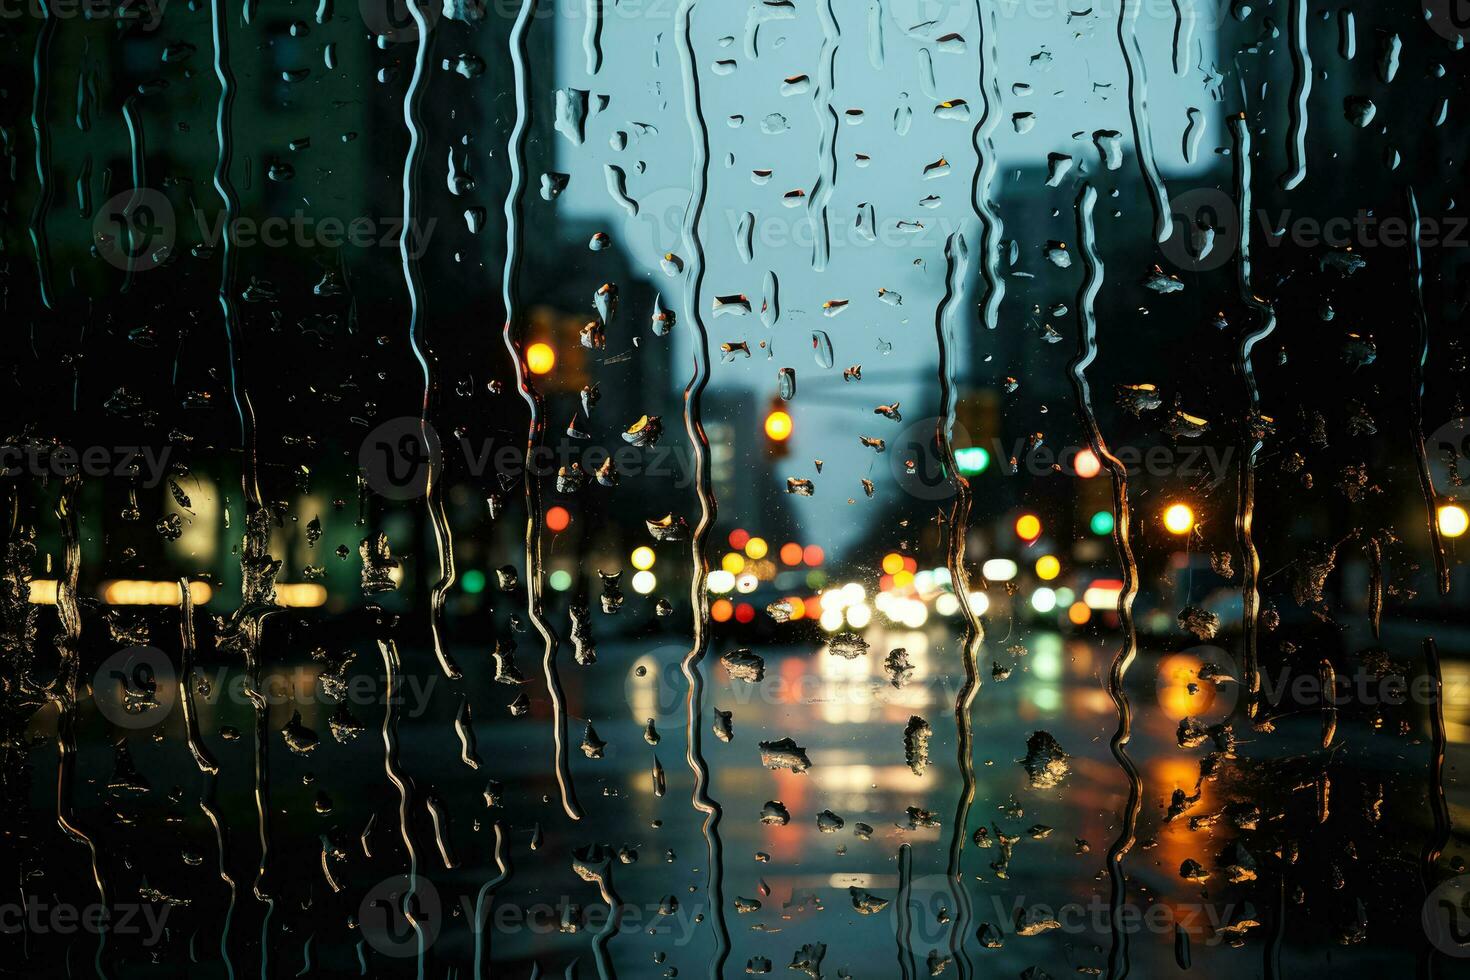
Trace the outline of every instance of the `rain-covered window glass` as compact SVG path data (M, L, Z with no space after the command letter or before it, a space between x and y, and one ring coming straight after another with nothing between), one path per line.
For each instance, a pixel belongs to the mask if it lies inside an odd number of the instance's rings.
M1470 3L1440 0L0 0L0 539L0 975L29 977L810 978L1470 976L1470 794L1459 774L1470 755L1470 381L1467 188Z

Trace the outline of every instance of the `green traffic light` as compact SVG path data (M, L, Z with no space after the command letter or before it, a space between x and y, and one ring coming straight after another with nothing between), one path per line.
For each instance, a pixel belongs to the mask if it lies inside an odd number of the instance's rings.
M962 475L973 476L984 472L988 467L990 460L990 455L984 447L969 447L955 451L955 464Z

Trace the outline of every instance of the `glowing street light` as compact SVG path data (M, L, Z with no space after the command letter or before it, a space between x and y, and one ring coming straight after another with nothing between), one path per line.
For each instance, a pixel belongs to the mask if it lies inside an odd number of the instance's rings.
M1438 523L1440 532L1444 537L1457 538L1465 534L1470 528L1470 515L1462 505L1452 503L1439 506L1437 513Z
M1175 503L1166 508L1163 514L1163 522L1166 530L1175 535L1184 535L1190 533L1195 525L1195 515L1190 507L1182 503Z
M764 429L767 437L776 442L783 442L791 437L793 429L793 422L791 416L784 411L776 410L769 413L765 420Z
M553 369L556 361L556 355L554 350L550 345L543 342L538 342L530 345L526 352L526 366L531 373L538 375L545 375Z

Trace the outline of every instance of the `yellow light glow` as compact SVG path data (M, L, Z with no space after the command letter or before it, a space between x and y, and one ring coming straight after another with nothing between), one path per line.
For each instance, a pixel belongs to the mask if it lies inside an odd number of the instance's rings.
M1158 665L1156 679L1158 702L1166 717L1174 721L1208 712L1214 704L1216 693L1214 685L1200 680L1199 672L1203 664L1199 659L1188 654L1179 653L1164 657Z
M30 603L40 605L54 605L56 601L59 583L55 580L34 579L30 584Z
M1041 520L1034 514L1023 514L1016 520L1015 531L1018 537L1024 541L1030 542L1039 537L1042 529Z
M903 557L896 553L888 553L882 560L882 569L885 574L892 575L896 574L904 569L904 564Z
M328 594L325 587L316 583L277 583L275 586L277 602L282 606L296 608L316 608L325 604Z
M634 568L641 571L650 569L655 564L656 556L654 551L650 547L640 546L631 552L630 561Z
M764 427L767 436L774 441L784 441L789 438L792 433L793 425L791 417L786 412L777 410L770 413L766 418Z
M104 602L110 605L159 605L176 606L180 604L181 595L178 583L174 581L115 580L102 583L101 594ZM207 603L213 595L213 588L204 582L190 582L190 596L195 605Z
M1195 515L1190 507L1182 503L1175 503L1166 508L1163 514L1163 522L1166 529L1171 533L1178 535L1188 534L1195 527Z
M1465 508L1457 504L1447 504L1438 508L1438 523L1441 534L1450 538L1457 538L1465 534L1470 528L1470 515Z
M1055 556L1045 555L1038 559L1035 564L1036 575L1043 580L1049 581L1057 578L1061 570L1060 562Z
M744 550L746 555L750 558L756 560L762 559L767 555L769 547L765 539L758 537L751 537L747 542Z
M739 553L732 552L726 554L721 561L721 566L723 570L733 575L739 574L745 568L745 560Z
M554 367L556 360L556 355L554 350L549 344L538 342L530 345L526 352L526 364L529 371L534 374L541 375L549 373Z

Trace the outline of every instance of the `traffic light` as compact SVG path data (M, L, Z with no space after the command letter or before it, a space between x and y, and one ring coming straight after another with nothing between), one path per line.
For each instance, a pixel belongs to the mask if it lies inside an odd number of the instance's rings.
M786 412L780 399L776 398L772 402L765 417L763 427L766 438L768 454L777 458L786 456L789 451L788 441L793 433L793 421L790 415Z
M961 474L967 477L979 475L987 469L990 462L990 454L984 447L974 446L954 450L956 466Z
M1163 513L1163 523L1168 531L1176 535L1184 535L1190 533L1195 525L1195 516L1192 510L1188 505L1181 503L1176 503L1169 506Z

